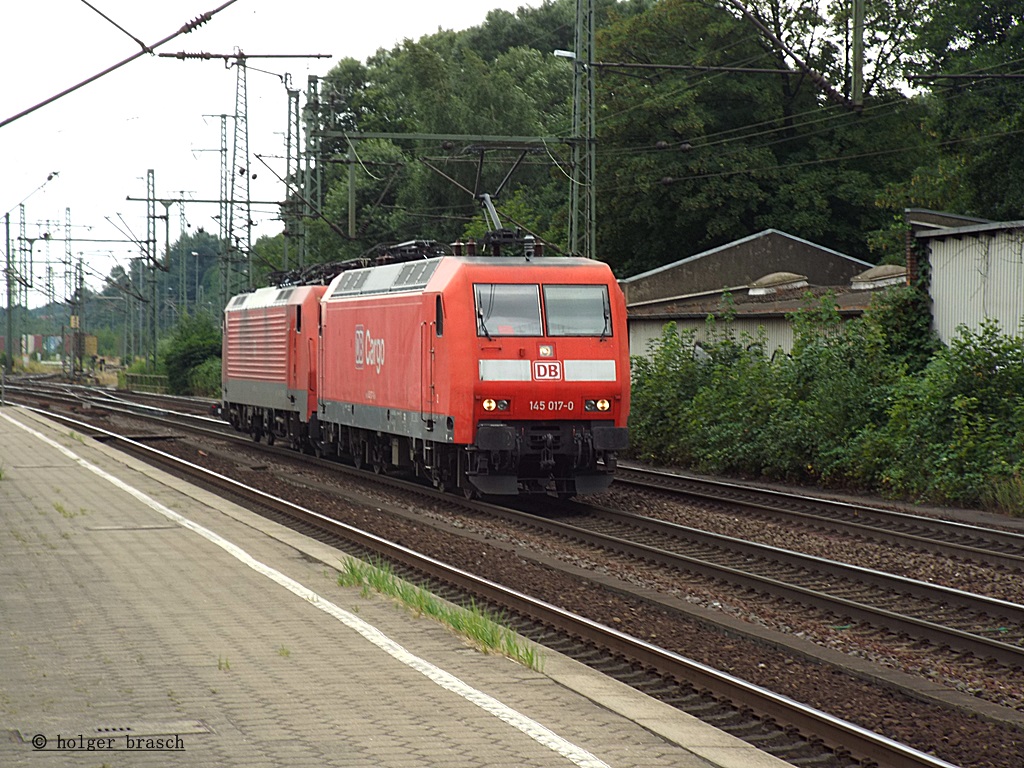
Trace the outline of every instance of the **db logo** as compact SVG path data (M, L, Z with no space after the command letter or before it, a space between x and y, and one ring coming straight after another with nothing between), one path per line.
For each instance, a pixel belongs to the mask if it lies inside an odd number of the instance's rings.
M539 381L544 380L549 381L562 380L562 369L560 361L533 361L533 379Z
M355 329L355 363L357 369L363 369L365 358L365 331L363 325L357 325Z

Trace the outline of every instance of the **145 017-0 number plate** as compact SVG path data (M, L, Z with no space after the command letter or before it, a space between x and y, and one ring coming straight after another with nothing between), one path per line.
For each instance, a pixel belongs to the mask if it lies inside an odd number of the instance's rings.
M550 411L554 412L561 411L573 411L575 406L574 401L552 400L529 400L529 407L531 411Z

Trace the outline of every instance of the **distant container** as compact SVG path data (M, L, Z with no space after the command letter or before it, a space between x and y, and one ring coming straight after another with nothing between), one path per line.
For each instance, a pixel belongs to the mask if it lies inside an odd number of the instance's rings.
M36 334L26 334L21 337L22 352L27 355L31 355L43 351L43 336Z

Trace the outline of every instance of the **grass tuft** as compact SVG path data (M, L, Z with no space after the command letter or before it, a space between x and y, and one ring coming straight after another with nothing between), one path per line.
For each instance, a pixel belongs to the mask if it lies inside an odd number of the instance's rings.
M398 578L387 563L368 564L352 558L344 560L337 581L340 586L361 588L361 595L367 598L372 591L397 599L418 616L427 616L447 626L486 653L498 653L531 669L541 671L544 662L536 646L524 641L507 626L504 616L493 614L473 603L467 608L453 606L439 599L423 588Z
M982 498L983 503L986 508L998 510L1014 517L1024 517L1024 476L1018 471L1012 475L993 478L987 488L983 491Z
M61 502L53 501L53 507L60 515L66 519L73 519L79 516L83 516L87 514L87 510L80 508L77 512L67 509Z

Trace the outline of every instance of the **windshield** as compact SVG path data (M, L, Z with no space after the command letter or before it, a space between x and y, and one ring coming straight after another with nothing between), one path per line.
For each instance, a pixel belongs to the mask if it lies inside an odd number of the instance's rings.
M537 285L523 285L479 284L474 286L478 335L490 338L496 336L540 336L542 332L541 328L539 290Z
M611 336L611 315L607 285L546 285L544 289L544 299L548 332L548 336Z

